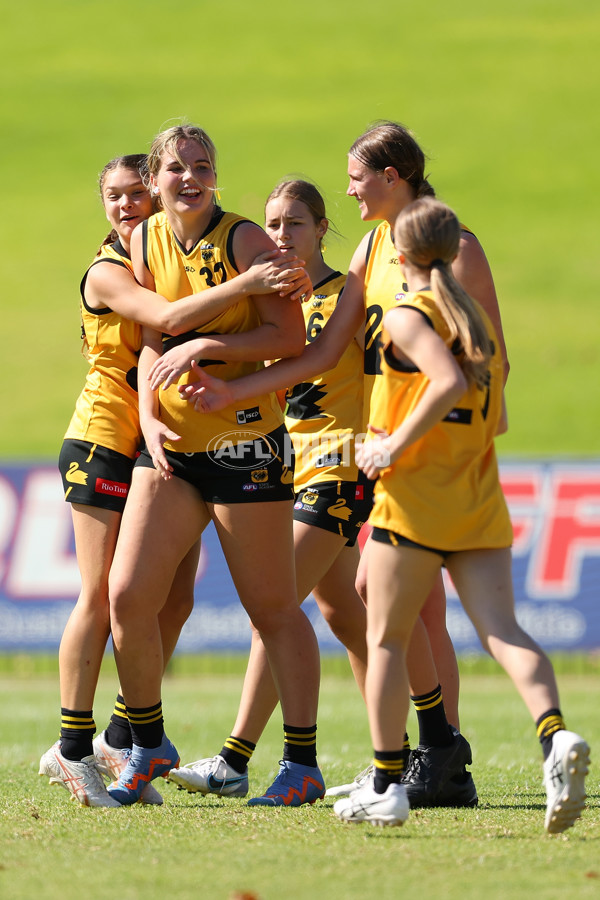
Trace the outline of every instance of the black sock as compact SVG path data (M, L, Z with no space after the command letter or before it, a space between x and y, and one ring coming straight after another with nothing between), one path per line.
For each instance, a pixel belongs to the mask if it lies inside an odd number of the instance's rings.
M96 727L93 716L93 711L80 711L61 708L61 724L60 739L61 753L67 760L78 761L93 754L93 738Z
M127 749L132 747L132 734L124 700L122 695L118 693L115 703L112 715L108 725L105 731L105 739L110 746L115 749Z
M537 736L541 743L545 761L550 754L552 745L552 736L558 731L565 730L565 726L560 709L556 708L551 708L542 715L536 722Z
M402 775L404 771L404 749L396 751L374 751L374 755L373 764L375 768L374 785L374 789L377 794L384 794L391 783L400 783Z
M164 729L161 700L157 704L146 708L138 708L126 707L132 734L133 743L144 748L153 749L161 744L164 734Z
M220 753L222 757L234 770L240 774L244 774L247 770L249 761L256 747L254 743L231 735L226 741Z
M311 767L317 767L316 748L316 724L311 727L297 727L284 724L284 741L283 760L292 762Z
M419 728L419 745L425 747L446 747L451 745L454 739L453 735L446 717L440 684L434 690L424 695L411 696L417 713Z

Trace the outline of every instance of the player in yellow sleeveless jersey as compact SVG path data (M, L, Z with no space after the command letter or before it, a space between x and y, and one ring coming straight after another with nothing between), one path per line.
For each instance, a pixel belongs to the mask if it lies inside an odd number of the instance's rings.
M459 248L460 226L452 210L430 197L410 203L396 219L395 242L410 292L385 314L384 358L372 408L374 438L357 449L357 461L367 476L378 479L373 517L373 541L368 576L368 641L367 702L374 753L375 778L345 799L337 801L333 811L344 821L401 826L410 812L406 787L402 782L404 722L409 708L409 683L406 662L411 632L441 566L445 564L484 648L509 674L532 716L543 751L547 802L545 829L554 834L572 827L584 808L589 749L582 737L565 729L553 668L546 655L516 621L511 570L512 528L497 473L493 436L503 428L503 376L496 334L487 317L456 281L450 268ZM390 708L401 713L390 717Z
M381 224L363 238L352 258L343 295L328 324L300 358L284 360L264 371L222 387L204 372L199 388L188 387L187 394L199 409L216 409L223 403L242 402L244 397L259 389L270 389L305 380L335 365L361 325L365 336L365 396L369 397L379 366L379 335L383 313L404 290L404 281L390 237L390 228L400 211L417 196L434 193L425 176L425 156L412 134L400 124L386 121L369 129L355 141L348 156L349 196L356 198L363 221L382 220ZM409 792L412 805L447 805L472 806L478 803L475 785L465 766L472 760L469 745L458 732L458 666L445 621L445 597L441 577L423 609L422 619L414 629L409 664L413 694L419 725L419 747L412 753L405 779L410 780ZM475 236L465 231L461 234L460 249L452 268L461 284L480 302L496 326L504 361L505 355L496 295L487 259ZM360 593L366 598L364 577L367 567L370 538L364 546L357 582ZM363 774L351 783L330 789L330 794L341 794L357 787ZM440 685L444 686L444 701Z
M126 704L143 726L135 732L131 761L109 792L124 805L136 802L142 782L178 765L178 754L164 732L160 699L162 675L159 616L179 560L196 541L208 508L241 600L264 642L277 685L284 718L284 753L280 774L264 796L248 801L252 805L280 806L312 802L325 791L316 759L316 719L319 679L318 649L313 629L298 605L294 581L292 524L293 456L276 397L260 391L245 404L228 408L211 417L198 417L180 396L176 382L153 392L147 376L163 352L162 334L145 329L140 360L140 417L146 445L136 463L110 577L111 619L115 654ZM203 130L195 126L176 126L155 137L148 159L152 188L158 193L164 212L133 236L132 255L137 279L148 288L161 290L174 307L185 305L187 296L219 284L235 284L259 254L279 251L259 226L221 210L216 201L216 148ZM300 305L284 299L258 296L244 298L194 331L182 336L182 344L206 334L201 364L229 378L261 367L264 359L301 353L305 339ZM198 366L180 379L183 386L197 378Z
M362 427L363 352L355 339L346 348L337 366L286 391L286 422L295 452L294 502L294 537L297 595L301 602L312 590L324 617L346 649L362 696L366 669L366 611L354 585L359 555L356 539L368 512L357 496L357 470L354 458L354 436ZM281 250L302 258L314 286L311 297L303 305L307 344L314 341L342 299L345 276L326 265L322 244L329 225L322 196L314 185L302 180L283 181L270 193L265 206L265 229ZM218 755L200 760L172 772L169 779L192 792L238 796L248 788L247 764L276 704L277 694L262 641L255 628L239 711L231 734ZM202 352L202 345L191 352L188 361Z
M110 725L91 745L95 729L92 708L99 670L109 632L108 599L108 575L141 435L137 399L137 365L143 323L175 335L203 322L250 292L289 290L299 276L304 279L304 271L289 260L262 257L235 284L219 286L177 307L135 282L129 252L132 229L154 211L145 179L145 154L111 159L100 175L100 195L112 230L81 282L81 313L84 345L90 367L64 440L59 461L67 501L71 503L76 548L82 583L81 592L64 631L59 654L62 716L61 741L41 757L40 772L49 776L53 783L64 784L84 805L116 805L106 792L94 764L94 753L104 772L118 775L131 746L131 730L122 699L119 695ZM164 658L168 660L193 604L193 586L200 547L192 547L180 564L160 623ZM160 795L149 785L143 792L143 802L160 802Z

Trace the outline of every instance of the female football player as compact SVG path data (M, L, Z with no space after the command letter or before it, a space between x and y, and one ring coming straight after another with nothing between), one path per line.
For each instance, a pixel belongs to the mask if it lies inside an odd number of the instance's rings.
M409 692L406 656L414 624L442 565L446 566L485 650L508 672L532 715L543 750L547 808L545 825L550 834L570 828L583 810L589 749L583 738L565 729L552 666L548 658L516 621L511 576L512 528L499 479L494 442L503 418L503 374L499 342L491 321L454 278L451 267L459 251L460 225L454 213L440 202L428 197L409 204L396 219L395 245L409 289L383 317L381 376L375 385L369 428L375 436L357 448L357 462L370 479L378 478L370 521L373 528L368 574L368 641L367 702L374 753L374 778L333 807L342 821L402 825L410 807L402 780L404 723L408 712Z
M140 363L140 417L146 445L136 463L110 576L111 621L116 660L129 718L135 717L132 756L117 782L108 791L122 804L135 803L144 784L175 766L179 756L164 732L161 703L162 656L159 617L179 562L196 543L208 508L241 600L265 646L284 715L284 752L280 773L265 794L249 802L260 805L282 805L293 795L294 803L311 802L325 792L316 757L316 724L319 675L318 649L313 629L297 603L292 538L293 457L276 395L260 392L238 407L201 417L181 398L176 384L158 392L151 390L146 374L164 350L179 342L145 328ZM262 229L242 217L222 210L216 201L216 151L207 133L195 126L175 126L156 136L147 160L153 189L160 198L163 210L138 229L132 240L133 269L140 283L168 298L174 307L185 306L187 296L242 277L257 256L277 249ZM300 353L305 342L301 307L267 295L243 298L182 339L209 333L218 352L201 362L229 379L253 372L263 367L263 360Z

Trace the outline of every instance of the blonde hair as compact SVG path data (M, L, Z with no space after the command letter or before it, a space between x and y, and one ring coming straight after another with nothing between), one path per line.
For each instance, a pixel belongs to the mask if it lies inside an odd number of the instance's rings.
M208 155L211 166L216 176L216 147L206 132L198 126L188 124L173 126L156 135L150 148L147 158L147 168L149 175L156 177L159 171L165 153L170 153L185 168L177 148L180 141L187 140L192 140L204 148ZM215 201L217 202L219 197L217 188L215 191Z
M415 200L401 211L395 223L395 246L415 267L430 271L432 292L450 332L453 353L458 349L460 356L457 360L468 382L484 388L489 380L488 366L493 352L493 347L476 303L457 282L452 273L451 264L458 253L460 237L460 224L454 212L444 204L430 197Z

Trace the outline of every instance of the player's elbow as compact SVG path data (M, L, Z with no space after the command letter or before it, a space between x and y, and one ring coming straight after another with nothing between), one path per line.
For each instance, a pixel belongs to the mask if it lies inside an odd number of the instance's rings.
M175 309L171 308L177 304L169 303L167 308L161 315L160 330L164 333L173 336L177 336L188 330Z
M305 346L305 332L295 333L295 329L290 331L283 331L279 333L277 343L277 351L273 358L286 358L297 357L301 355Z

